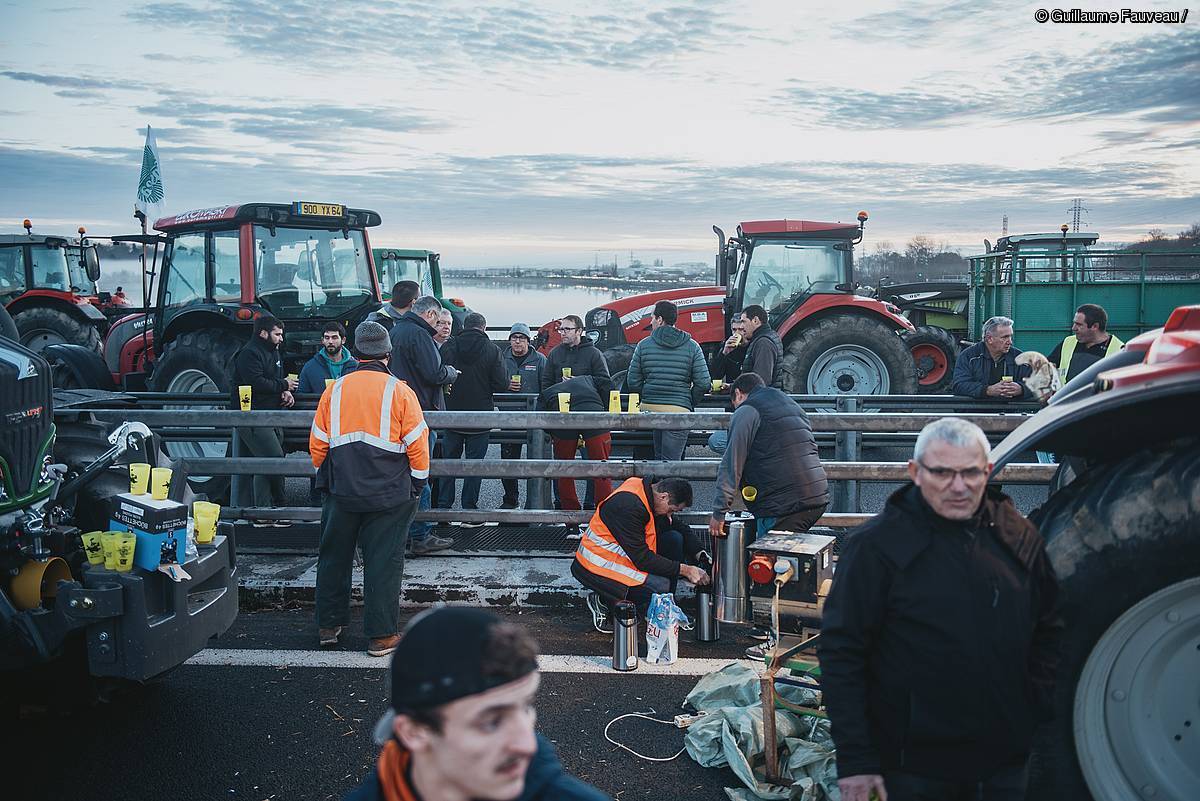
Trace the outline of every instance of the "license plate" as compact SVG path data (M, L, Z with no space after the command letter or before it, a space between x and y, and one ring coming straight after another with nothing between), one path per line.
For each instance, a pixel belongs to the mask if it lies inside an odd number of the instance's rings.
M294 213L301 216L341 217L344 216L345 208L343 204L337 204L306 202L294 202Z

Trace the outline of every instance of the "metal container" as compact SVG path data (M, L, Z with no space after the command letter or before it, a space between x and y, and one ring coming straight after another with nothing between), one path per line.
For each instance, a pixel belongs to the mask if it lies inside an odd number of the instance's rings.
M698 607L695 629L695 638L697 642L707 643L717 641L719 637L719 625L716 614L716 606L710 587L697 588L696 596Z
M613 607L613 630L614 636L612 669L623 672L634 670L638 667L637 644L637 614L635 605L627 601L619 601Z
M754 517L744 512L726 514L725 535L714 540L714 594L713 598L716 608L716 620L721 622L743 624L752 622L746 569L747 545L753 531Z

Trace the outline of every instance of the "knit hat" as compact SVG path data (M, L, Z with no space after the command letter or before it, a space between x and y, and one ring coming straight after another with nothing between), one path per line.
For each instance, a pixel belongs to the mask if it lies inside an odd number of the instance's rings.
M388 331L380 324L368 319L357 326L354 333L354 349L363 359L381 359L391 354L392 345Z
M391 738L395 713L441 706L461 698L482 693L516 680L514 674L521 678L538 669L536 659L531 659L515 671L509 670L504 676L486 675L483 671L483 658L489 642L491 628L501 622L498 617L484 610L464 607L439 607L420 613L409 622L392 657L391 668L391 708L378 722L374 731L376 741L382 744Z
M512 325L509 336L510 337L515 334L519 334L524 336L528 339L531 339L531 329L526 323L518 322Z

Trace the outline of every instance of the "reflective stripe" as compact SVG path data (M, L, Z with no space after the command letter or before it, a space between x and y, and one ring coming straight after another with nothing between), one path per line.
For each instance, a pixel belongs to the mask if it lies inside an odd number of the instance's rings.
M415 428L404 436L402 441L406 445L410 445L414 442L428 430L427 426L423 418Z
M1066 383L1071 361L1074 355L1078 342L1076 335L1069 335L1064 340L1061 347L1059 373L1064 384ZM1114 335L1110 335L1104 358L1111 356L1123 348L1124 343Z
M421 470L413 469L410 464L410 471L413 478L420 479L427 479L430 472L428 468Z
M310 430L311 435L319 441L327 443L329 442L329 437L318 425L314 420Z
M645 582L648 577L647 573L634 569L615 561L607 559L594 553L584 546L580 545L575 554L582 560L590 563L599 569L612 572L628 578L639 585Z
M405 453L408 447L403 444L384 440L375 435L364 432L358 431L330 438L329 445L331 449L347 444L356 443L363 443L393 453Z
M593 544L604 550L628 559L628 556L619 543L615 541L605 541L589 527L584 530L584 536Z
M330 437L335 440L340 434L341 425L340 416L340 411L343 383L339 381L334 384L332 388L330 410Z
M391 416L391 407L398 379L389 375L383 394L381 403L379 425L379 437L384 441L390 440Z

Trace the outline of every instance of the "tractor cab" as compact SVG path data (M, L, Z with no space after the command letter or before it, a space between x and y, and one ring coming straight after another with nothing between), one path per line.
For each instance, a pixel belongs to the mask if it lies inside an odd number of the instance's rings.
M385 301L390 300L392 289L397 282L405 280L415 281L419 286L421 295L432 295L440 300L443 307L451 312L453 319L452 334L461 333L466 315L471 311L460 297L445 297L440 269L440 254L427 250L391 248L374 248L373 252L375 265L379 273L379 280L382 296Z
M720 229L714 228L719 238L719 252L717 257L718 283L727 286L725 305L726 319L732 319L732 314L754 304L767 310L771 325L782 333L787 327L786 322L814 295L853 295L856 286L853 282L852 267L853 246L861 240L866 212L859 214L859 224L788 220L742 222L736 235L727 241Z

